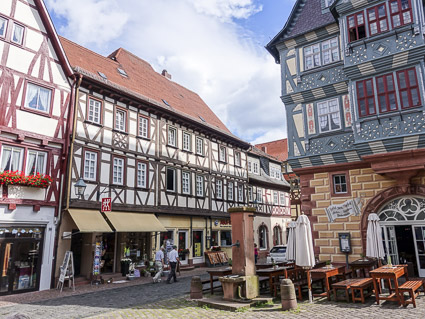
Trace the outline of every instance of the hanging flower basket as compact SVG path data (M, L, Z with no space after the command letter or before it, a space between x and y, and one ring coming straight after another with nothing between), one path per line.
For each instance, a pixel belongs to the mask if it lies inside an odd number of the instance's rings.
M4 186L13 185L26 186L30 187L43 188L47 188L51 184L52 180L50 176L43 174L30 175L26 175L22 172L16 171L4 171L0 173L0 185L6 185Z

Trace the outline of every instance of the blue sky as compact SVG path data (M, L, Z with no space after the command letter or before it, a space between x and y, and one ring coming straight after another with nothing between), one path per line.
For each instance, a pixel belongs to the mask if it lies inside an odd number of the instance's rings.
M198 93L233 133L249 142L258 143L270 141L286 137L286 127L283 103L280 99L280 67L263 47L283 28L295 0L45 0L48 8L59 34L100 54L107 55L119 47L125 48L148 62L160 73L165 68L172 76L174 81Z

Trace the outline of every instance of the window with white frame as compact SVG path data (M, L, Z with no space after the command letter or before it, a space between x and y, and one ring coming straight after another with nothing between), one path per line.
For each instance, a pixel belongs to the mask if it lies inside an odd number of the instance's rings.
M116 109L115 120L115 129L122 132L126 131L126 122L127 112L124 110L120 109Z
M21 45L23 44L24 32L24 27L15 23L14 22L13 27L11 41L17 44Z
M45 174L46 172L47 157L47 153L33 150L28 150L27 154L26 163L27 161L26 170L26 174L29 175L36 175L37 173L41 174Z
M336 130L341 129L341 125L340 114L338 99L332 99L326 101L318 102L317 104L319 124L320 132L327 132Z
M147 186L147 163L142 162L138 162L137 165L137 187L144 188L148 187Z
M123 185L124 183L124 160L123 158L115 157L113 159L113 184Z
M25 108L27 108L39 111L46 113L50 113L52 90L36 85L32 83L27 83L27 89L25 103Z
M196 178L196 195L199 196L204 196L204 176L200 175L197 175Z
M320 50L320 43L316 43L316 44L305 47L304 49L305 69L308 70L321 65Z
M182 174L182 192L187 195L191 194L191 192L190 173L188 172L183 171Z
M241 166L241 153L236 151L235 154L235 165L237 166Z
M98 157L97 159L98 154L97 152L87 151L87 149L84 153L84 179L86 180L95 181L97 178L97 165Z
M204 155L204 140L202 138L198 137L196 137L196 154L200 155Z
M339 56L338 39L337 37L321 42L322 54L322 59L323 65L325 65L340 60Z
M7 22L8 20L2 17L0 17L0 37L3 37L4 38L6 33L7 27Z
M227 187L227 198L228 200L233 201L234 197L234 186L233 182L228 182Z
M9 146L4 145L2 148L0 167L0 171L22 171L23 153L23 149L21 148Z
M237 187L238 191L238 200L239 202L243 202L244 198L243 192L244 188L242 183L241 185L240 182Z
M253 173L255 174L259 174L259 164L256 162L254 162L253 165Z
M218 199L222 199L222 194L223 184L222 180L216 180L216 198Z
M191 151L191 134L186 132L183 132L183 150L187 151Z
M286 205L285 194L286 193L281 192L279 193L280 199L280 206L284 206Z
M273 203L274 205L278 205L279 204L278 199L278 193L277 191L273 191Z
M101 116L102 104L100 101L90 98L89 99L88 113L87 120L94 123L101 124Z
M219 149L219 160L222 162L226 162L226 147L224 146L220 146Z
M176 170L172 168L167 168L166 173L166 190L169 191L175 192L176 190Z
M338 42L338 37L336 37L308 46L304 47L304 53L305 69L307 70L334 62L338 61L340 60Z
M168 129L168 145L175 147L177 146L177 132L176 128L169 126Z
M149 120L147 117L143 116L139 116L139 136L140 136L144 138L149 138Z
M248 198L249 202L252 202L253 200L253 190L251 186L249 186L248 189Z
M257 195L256 199L257 203L262 203L263 199L262 189L261 188L257 188Z

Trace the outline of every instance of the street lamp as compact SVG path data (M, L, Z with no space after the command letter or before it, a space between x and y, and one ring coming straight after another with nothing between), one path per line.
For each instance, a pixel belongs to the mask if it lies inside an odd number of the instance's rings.
M87 186L82 178L81 178L75 183L74 188L75 186L75 192L76 196L78 196L81 200L82 198L83 200L86 187Z

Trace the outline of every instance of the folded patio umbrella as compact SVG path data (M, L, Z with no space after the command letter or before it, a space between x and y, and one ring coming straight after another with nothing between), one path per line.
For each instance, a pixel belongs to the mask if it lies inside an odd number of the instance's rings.
M309 218L305 215L300 215L298 218L296 223L295 236L296 247L295 252L295 262L297 266L304 267L314 267L315 263L315 259L313 246L313 242L311 228Z
M380 259L384 258L385 254L382 237L382 232L381 227L379 223L379 218L377 214L371 213L368 217L367 239L366 242L366 256Z
M286 254L286 258L288 261L293 260L295 260L295 248L296 250L295 234L296 222L290 222L288 226L288 237Z

